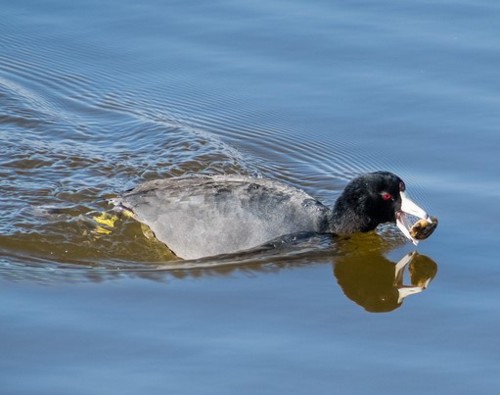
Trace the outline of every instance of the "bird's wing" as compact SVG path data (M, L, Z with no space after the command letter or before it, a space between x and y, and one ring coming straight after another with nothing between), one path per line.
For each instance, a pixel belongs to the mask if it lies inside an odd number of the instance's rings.
M141 185L118 199L118 203L133 212L136 219L150 227L158 239L165 243L177 256L186 259L193 259L239 251L255 247L282 235L300 232L320 232L325 223L327 208L304 192L283 184L255 178L219 176L221 177L194 177L153 181Z

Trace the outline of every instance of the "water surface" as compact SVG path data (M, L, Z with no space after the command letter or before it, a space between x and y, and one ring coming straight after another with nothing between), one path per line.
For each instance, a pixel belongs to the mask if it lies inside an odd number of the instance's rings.
M499 387L498 254L496 250L500 191L498 180L500 136L499 6L489 1L386 2L268 1L178 1L38 2L1 2L0 41L0 285L0 392L11 394L123 393L229 394L334 393L491 393ZM380 169L391 170L405 179L411 196L441 221L437 233L418 247L418 253L394 283L396 264L415 249L391 227L339 242L323 236L263 254L244 254L195 262L176 262L161 243L145 237L138 223L122 218L110 234L100 232L93 218L109 208L104 200L145 180L189 174L241 174L267 177L293 184L331 205L349 179L360 173ZM427 283L426 291L401 299L398 288Z

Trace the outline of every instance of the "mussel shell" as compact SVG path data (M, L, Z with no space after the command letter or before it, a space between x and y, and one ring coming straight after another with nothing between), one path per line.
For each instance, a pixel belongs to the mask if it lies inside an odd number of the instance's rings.
M412 226L410 230L410 234L414 239L419 240L427 239L434 231L438 225L438 221L436 217L431 217L432 223L427 219L421 219Z

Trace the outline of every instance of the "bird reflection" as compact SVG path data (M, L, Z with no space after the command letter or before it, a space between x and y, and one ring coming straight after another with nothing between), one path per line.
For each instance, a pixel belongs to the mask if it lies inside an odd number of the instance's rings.
M437 264L429 258L416 252L407 253L399 262L394 263L378 252L369 251L338 257L335 261L333 270L338 283L346 296L369 312L390 312L400 307L407 296L420 293L427 288L437 272ZM409 277L409 283L405 284L405 277Z
M112 261L105 265L101 264L56 264L52 262L34 261L30 264L25 257L18 265L0 266L0 278L17 281L32 280L40 283L93 281L100 282L126 277L138 277L154 281L167 282L173 277L178 279L217 276L229 276L239 272L248 273L267 273L308 266L312 263L331 263L335 277L345 296L369 312L390 312L400 307L407 296L420 293L427 288L437 272L437 265L432 259L414 252L408 253L396 263L386 257L391 250L401 246L399 239L393 238L386 232L384 239L375 233L354 235L353 237L332 239L330 235L315 235L302 238L281 239L260 249L243 253L191 261L179 261L165 256L165 261L160 264L156 262L146 263L139 262L129 267L128 262Z

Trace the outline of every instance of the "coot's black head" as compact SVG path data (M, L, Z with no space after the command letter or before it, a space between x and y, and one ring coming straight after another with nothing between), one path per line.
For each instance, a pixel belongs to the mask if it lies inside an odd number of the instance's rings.
M408 198L405 193L406 187L402 179L390 172L378 171L360 176L352 180L346 187L336 202L333 209L331 224L332 232L339 234L348 234L356 232L366 232L375 229L379 224L389 222L396 223L403 233L416 244L417 242L410 236L408 223L405 214L410 214L422 218L428 218L427 213Z

